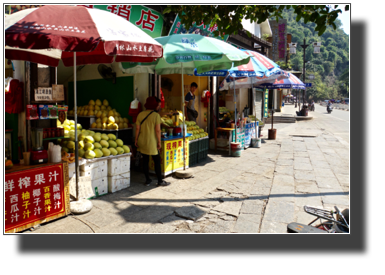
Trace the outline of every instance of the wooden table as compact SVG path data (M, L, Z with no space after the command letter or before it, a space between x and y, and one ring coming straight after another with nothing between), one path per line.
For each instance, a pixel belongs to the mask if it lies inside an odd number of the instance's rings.
M215 129L215 149L217 152L217 148L226 148L227 150L227 146L223 147L218 147L217 144L217 133L220 132L226 132L227 135L229 140L228 151L229 149L229 155L231 155L231 149L232 135L232 131L236 130L233 128L223 128L219 127Z

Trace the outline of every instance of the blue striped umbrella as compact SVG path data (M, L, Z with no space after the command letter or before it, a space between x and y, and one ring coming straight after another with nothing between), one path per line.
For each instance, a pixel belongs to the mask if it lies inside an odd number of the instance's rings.
M289 78L285 79L277 80L273 83L265 83L258 85L258 88L275 89L305 89L305 84L300 80L293 74L290 74Z

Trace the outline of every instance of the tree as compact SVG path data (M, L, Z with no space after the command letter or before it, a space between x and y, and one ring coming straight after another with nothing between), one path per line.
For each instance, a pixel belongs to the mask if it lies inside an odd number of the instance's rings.
M203 20L204 24L212 26L217 25L217 29L213 35L237 34L239 30L243 30L242 19L248 19L251 23L255 22L259 24L270 18L275 18L277 21L283 17L283 13L285 9L293 8L296 15L296 21L298 22L302 19L306 25L308 22L316 24L315 31L317 31L319 36L325 32L328 26L332 26L335 30L337 27L335 23L339 13L343 13L341 9L337 9L338 5L331 6L329 5L170 5L162 12L165 14L171 12L178 13L181 19L181 23L187 26L192 26L194 22L199 22ZM349 5L345 5L345 11L349 11Z

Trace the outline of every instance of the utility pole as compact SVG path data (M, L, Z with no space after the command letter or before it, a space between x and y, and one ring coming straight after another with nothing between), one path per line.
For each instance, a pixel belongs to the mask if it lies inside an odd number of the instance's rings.
M306 69L305 65L306 61L305 58L306 60L305 52L306 54L306 49L309 45L306 44L306 40L304 37L304 40L303 45L299 45L303 48L303 82L305 85L305 77ZM303 91L303 104L305 103L306 89L306 85L305 88Z

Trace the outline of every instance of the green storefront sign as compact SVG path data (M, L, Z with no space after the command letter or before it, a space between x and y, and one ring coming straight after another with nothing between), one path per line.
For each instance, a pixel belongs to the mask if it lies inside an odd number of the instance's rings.
M111 12L115 14L124 18L129 21L133 24L141 29L153 38L160 37L162 33L163 23L163 18L161 13L140 5L80 5L89 8L95 8Z
M202 22L198 24L194 23L189 29L186 29L184 24L181 24L181 18L177 15L172 26L170 30L169 35L176 34L193 34L191 33L199 34L203 36L212 37L222 40L227 41L229 35L225 35L224 38L223 38L219 36L214 36L213 32L217 30L217 26L215 23L213 27L210 27L210 25L205 25L202 20Z

